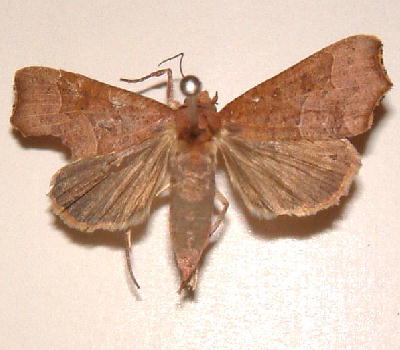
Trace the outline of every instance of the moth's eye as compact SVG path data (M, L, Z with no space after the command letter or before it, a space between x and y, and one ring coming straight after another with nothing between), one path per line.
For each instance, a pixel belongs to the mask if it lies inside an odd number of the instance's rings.
M193 96L197 95L200 91L201 87L201 83L199 79L195 76L191 75L186 75L188 76L183 77L180 82L180 88L183 94L187 96Z

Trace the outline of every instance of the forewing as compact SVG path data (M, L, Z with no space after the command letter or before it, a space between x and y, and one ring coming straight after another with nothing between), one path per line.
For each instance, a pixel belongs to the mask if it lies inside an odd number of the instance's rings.
M148 215L152 201L160 187L165 181L169 154L173 140L172 132L166 132L142 143L131 147L123 151L106 155L89 157L75 161L61 169L55 174L52 180L52 188L49 194L52 201L53 211L67 224L82 231L92 231L97 229L120 230L143 221Z
M340 41L318 52L278 75L258 85L225 106L219 113L223 127L229 134L255 140L296 140L303 137L316 140L320 139L349 137L365 132L372 124L374 108L391 85L382 64L381 49L382 43L374 36L358 35Z
M347 194L349 186L360 165L358 153L348 140L337 139L320 141L301 140L281 141L263 141L246 140L236 137L219 139L219 147L224 157L231 182L242 198L248 209L253 213L264 218L269 218L283 214L300 216L312 214L337 203L340 197Z
M140 143L162 129L172 121L172 111L169 107L153 100L128 91L99 82L78 74L44 67L26 67L16 72L15 79L15 100L11 121L14 127L25 136L53 135L60 138L65 145L71 149L73 158L78 158L120 151L133 145Z

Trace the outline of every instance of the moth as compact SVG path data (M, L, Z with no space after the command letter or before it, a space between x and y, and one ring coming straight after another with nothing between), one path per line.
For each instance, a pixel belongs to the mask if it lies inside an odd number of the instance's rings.
M279 215L311 215L338 203L339 198L347 194L350 185L360 166L360 156L348 138L365 132L372 126L374 109L392 85L382 64L381 41L374 36L356 35L330 45L276 76L252 88L216 112L217 96L210 98L208 91L199 91L199 83L193 76L184 76L181 83L187 97L183 104L173 100L171 69L159 70L137 81L164 74L168 74L167 105L135 93L96 81L79 74L43 67L28 67L15 72L15 101L11 118L12 126L25 136L51 135L59 138L71 151L73 162L60 169L52 178L50 196L53 211L71 228L89 232L99 229L124 231L148 218L153 200L163 188L170 187L170 235L181 279L181 289L194 290L200 261L212 233L223 220L229 201L216 189L215 176L218 151L222 155L231 183L251 213L261 218L271 219ZM217 219L213 219L216 198L223 204Z

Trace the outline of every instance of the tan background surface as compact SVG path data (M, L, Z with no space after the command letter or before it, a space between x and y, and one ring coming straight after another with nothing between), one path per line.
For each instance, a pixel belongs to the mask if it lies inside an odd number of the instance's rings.
M396 85L400 80L400 7L397 1L198 1L191 5L182 1L3 1L0 6L1 29L0 90L1 209L0 262L0 343L2 349L58 349L120 349L186 349L318 349L391 350L400 349L400 217L399 213L400 177L400 94ZM203 265L196 300L178 307L178 277L169 245L167 200L157 202L148 224L137 229L134 250L135 271L141 286L141 301L136 300L130 288L125 270L121 236L109 233L83 234L66 228L51 215L46 195L51 175L67 162L66 154L52 141L23 139L12 133L9 123L12 101L12 81L15 70L27 65L43 65L77 72L122 87L118 77L140 77L155 69L158 62L181 51L185 51L184 70L199 76L210 93L219 92L220 107L249 88L335 41L357 33L375 34L383 40L385 64L395 86L385 99L372 132L355 140L356 147L363 153L363 165L349 197L342 201L340 206L303 219L283 218L269 222L261 222L249 217L227 183L224 174L217 175L219 186L232 202L219 240L208 253ZM165 101L165 89L148 91L147 95ZM155 80L127 88L139 91L153 85Z

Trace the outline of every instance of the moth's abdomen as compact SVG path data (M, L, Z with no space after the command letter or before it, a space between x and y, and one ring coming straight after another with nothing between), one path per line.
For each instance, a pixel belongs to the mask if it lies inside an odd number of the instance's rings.
M171 158L170 168L171 176L171 196L170 219L170 229L173 247L177 262L178 267L181 273L181 280L183 284L187 283L190 279L197 267L202 254L208 243L208 238L210 233L215 191L215 146L210 142L195 145L184 142L180 142L175 153Z

